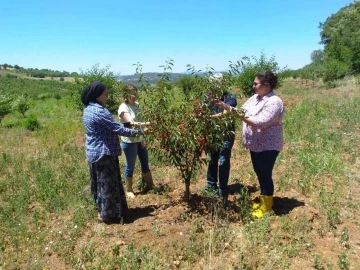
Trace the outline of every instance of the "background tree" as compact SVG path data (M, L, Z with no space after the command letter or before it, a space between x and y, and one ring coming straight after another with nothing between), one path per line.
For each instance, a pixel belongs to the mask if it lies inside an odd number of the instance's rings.
M320 50L314 50L311 54L310 59L311 57L312 62L318 63L322 63L324 60L324 51L319 49Z
M263 71L267 70L271 70L272 72L277 73L281 75L281 72L285 70L285 68L281 69L275 59L274 55L267 59L266 55L262 52L259 58L254 56L250 57L243 57L241 61L237 62L240 63L232 68L233 72L237 70L239 74L236 80L235 85L239 87L242 91L245 96L250 96L254 94L253 87L253 81L256 74ZM280 87L283 80L283 76L279 76L278 81L278 86Z
M325 62L330 60L329 68L333 70L335 61L337 61L341 67L337 73L343 75L340 71L344 71L346 66L350 73L360 73L360 2L355 2L342 8L336 13L328 17L324 23L320 23L319 27L321 30L320 34L321 38L320 44L324 44Z
M13 103L12 108L14 111L18 111L25 119L25 113L29 110L30 106L29 102L26 96L24 95L20 95L22 96L18 96Z
M4 117L11 112L11 104L12 98L7 94L3 92L0 92L0 124L1 126L1 122Z
M118 81L115 74L110 70L110 66L106 66L105 68L100 68L100 64L96 64L90 69L85 71L81 71L80 75L75 77L75 84L73 85L72 94L74 102L76 107L82 110L83 109L83 105L81 101L81 95L83 88L92 82L96 81L100 81L105 84L108 88L109 92L109 97L105 106L114 114L117 112L119 104L121 104L122 100L121 94L121 90L123 86L123 83Z

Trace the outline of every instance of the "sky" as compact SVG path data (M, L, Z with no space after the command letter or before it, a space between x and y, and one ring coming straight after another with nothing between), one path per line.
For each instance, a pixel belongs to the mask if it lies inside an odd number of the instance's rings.
M226 0L137 0L126 1L120 0L30 0L1 0L0 16L1 20L0 57L0 64L18 65L27 68L44 68L63 71L75 72L86 71L98 64L102 67L108 66L111 71L125 75L136 73L134 63L140 63L144 72L162 72L164 68L158 67L170 59L174 60L173 72L185 72L189 63L197 70L205 70L210 67L218 71L227 70L230 61L234 62L245 56L259 57L262 52L269 58L273 55L281 68L298 69L311 62L310 55L313 50L321 49L319 24L343 7L353 2L353 0Z

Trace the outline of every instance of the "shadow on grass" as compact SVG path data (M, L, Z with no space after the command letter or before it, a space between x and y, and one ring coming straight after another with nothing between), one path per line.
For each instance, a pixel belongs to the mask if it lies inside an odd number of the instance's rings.
M283 215L289 214L293 209L297 207L304 206L305 204L304 202L300 201L295 198L282 197L278 197L274 196L274 203L273 210L275 214L280 216ZM241 190L246 187L248 194L254 193L258 191L258 187L256 185L250 186L245 186L240 183L234 183L236 184L229 185L229 194L239 194L240 190Z
M240 194L240 191L244 188L246 188L249 194L257 192L258 190L257 186L253 185L253 186L248 185L246 186L240 183L234 183L236 184L232 184L228 185L229 190L229 194L231 195Z
M144 207L139 208L141 207L130 208L126 216L125 223L132 223L136 221L138 219L150 216L154 216L153 211L154 213L157 207L158 209L158 206L151 206L152 205Z
M289 214L293 209L297 207L303 206L306 204L305 203L294 198L282 197L274 197L274 203L273 210L275 214L279 216Z

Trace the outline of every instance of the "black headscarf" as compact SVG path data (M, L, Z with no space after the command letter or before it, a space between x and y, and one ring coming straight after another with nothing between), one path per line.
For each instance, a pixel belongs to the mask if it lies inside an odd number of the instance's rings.
M98 81L95 81L86 86L83 90L81 95L81 99L82 103L86 106L91 102L95 102L97 103L96 99L107 89L106 85Z

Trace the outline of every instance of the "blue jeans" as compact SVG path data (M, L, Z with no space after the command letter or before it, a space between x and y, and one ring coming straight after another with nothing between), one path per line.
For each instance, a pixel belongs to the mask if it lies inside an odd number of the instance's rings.
M216 151L208 154L209 162L207 172L207 187L217 189L219 189L219 195L223 196L228 194L228 183L230 171L230 165L231 151L234 143L234 139L225 140L219 151ZM219 187L216 185L219 181Z
M126 160L126 165L124 174L125 178L129 178L133 176L134 169L135 167L136 158L138 155L141 166L141 169L142 173L146 173L150 171L148 161L148 153L146 147L144 148L143 149L140 142L136 143L128 143L122 142L121 146L125 154Z
M272 173L275 162L278 155L280 151L273 150L268 151L258 152L250 152L252 162L254 170L258 178L260 186L261 195L273 196L274 190L274 186L272 177Z

